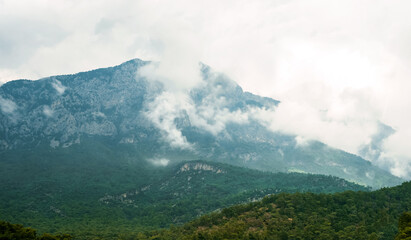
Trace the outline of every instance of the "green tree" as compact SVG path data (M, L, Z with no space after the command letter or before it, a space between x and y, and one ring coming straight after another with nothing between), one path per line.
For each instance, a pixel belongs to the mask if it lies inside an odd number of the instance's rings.
M396 240L411 240L411 212L406 212L402 214L399 220L399 232L395 239Z

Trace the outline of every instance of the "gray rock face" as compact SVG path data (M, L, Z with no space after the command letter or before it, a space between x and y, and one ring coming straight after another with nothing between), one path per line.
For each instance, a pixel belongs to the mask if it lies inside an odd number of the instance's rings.
M146 81L135 79L135 73L138 67L147 63L138 60L134 60L114 68L102 69L73 75L59 76L47 78L36 81L30 81L20 80L7 83L0 88L0 95L18 106L12 113L0 112L1 122L0 126L2 146L1 150L23 147L29 145L58 140L61 145L68 144L84 135L117 137L122 133L128 132L130 127L135 127L138 121L143 122L139 113L143 105L144 97L150 84Z
M144 78L136 74L138 70L150 63L136 59L114 67L90 71L71 75L55 76L34 81L20 80L9 82L0 87L0 151L7 151L22 148L34 148L40 144L56 148L67 148L74 144L81 144L83 139L103 139L112 148L123 147L137 149L147 158L164 158L171 161L177 161L198 158L217 161L269 171L295 171L333 175L374 187L397 185L401 180L374 166L360 157L338 150L330 148L322 143L314 142L303 147L298 146L294 136L269 131L264 124L253 116L253 111L270 109L274 111L279 102L273 99L260 97L244 91L236 83L219 74L213 73L209 67L202 65L201 69L204 82L181 96L168 92L162 83Z

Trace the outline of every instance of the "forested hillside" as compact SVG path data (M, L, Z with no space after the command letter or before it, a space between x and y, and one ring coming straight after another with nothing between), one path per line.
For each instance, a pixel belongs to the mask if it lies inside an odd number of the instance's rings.
M369 188L358 185L336 177L296 173L276 173L264 172L208 161L196 161L184 162L167 166L156 166L139 158L138 152L121 145L114 148L97 141L90 142L84 141L81 145L75 145L69 148L48 149L38 146L36 150L12 151L0 154L0 187L3 191L0 195L0 219L33 227L41 232L62 233L69 233L82 239L90 239L98 236L107 239L115 239L118 235L167 227L171 224L180 225L202 215L228 206L257 200L269 194L285 192L304 192L327 193L351 190L369 191Z
M407 212L403 214L402 214L399 221L399 232L395 239L396 240L410 240L411 238L411 212Z
M384 239L391 240L396 237L398 230L397 226L398 220L403 212L411 210L411 181L400 186L371 192L347 192L332 194L324 194L302 193L288 194L284 193L265 197L262 201L230 207L218 212L201 217L183 226L159 232L142 233L128 239L325 239ZM402 215L400 222L400 233L396 239L409 239L410 229L410 213Z
M0 219L0 239L3 240L71 240L72 238L73 237L68 234L64 234L54 235L46 233L41 234L43 235L38 235L36 230L32 228L23 227L23 225L17 224L12 224L8 222L2 221Z

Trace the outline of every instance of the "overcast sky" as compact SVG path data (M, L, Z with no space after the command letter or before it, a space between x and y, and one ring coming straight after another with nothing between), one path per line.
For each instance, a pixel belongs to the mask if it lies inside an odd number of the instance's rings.
M83 0L0 0L0 83L21 78L36 79L52 75L78 72L100 67L117 65L132 58L160 61L164 64L160 74L171 74L175 86L190 86L195 80L195 68L198 61L204 62L217 71L223 72L242 86L244 90L283 101L276 113L262 113L272 129L297 135L301 139L315 139L358 155L367 145L370 151L362 156L399 176L410 178L411 173L411 81L411 0L353 0L335 1L331 0L243 1L197 1L189 0L185 1ZM381 123L390 126L396 131L392 134L384 134Z

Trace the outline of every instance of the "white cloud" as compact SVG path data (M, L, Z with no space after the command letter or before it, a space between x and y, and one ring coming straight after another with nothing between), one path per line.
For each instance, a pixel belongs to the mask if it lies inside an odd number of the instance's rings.
M377 130L377 126L368 119L359 119L346 117L332 111L323 110L319 110L307 104L305 104L288 101L282 103L275 109L253 109L251 116L255 119L263 123L268 129L298 136L303 139L312 139L324 142L333 147L339 148L352 153L357 153L359 147L370 141L370 135L374 134Z
M59 80L55 80L51 83L53 87L58 93L60 95L64 94L64 93L67 88L68 87L66 87L63 85L62 84Z
M378 160L379 164L391 170L395 174L402 177L411 178L411 151L409 145L409 141L404 139L411 139L411 129L400 129L388 138L385 142L383 150L382 155Z
M164 75L160 81L166 85L165 90L151 102L147 103L145 114L148 119L159 129L162 131L164 140L169 143L172 147L183 149L195 150L194 145L188 142L181 130L176 124L176 119L183 119L185 126L189 125L207 131L215 136L224 131L228 123L244 124L249 122L248 112L240 110L230 111L228 107L229 101L222 94L226 91L219 84L215 84L217 74L210 73L210 78L203 80L197 80L194 85L168 87L166 81L170 82L175 82L175 78ZM159 74L152 68L153 64L148 67L143 69L136 74L157 80L160 79L156 74ZM200 103L195 103L190 96L190 91L198 89L207 89ZM196 75L200 76L200 67L198 64L196 70ZM228 84L232 83L227 81Z
M221 1L213 0L202 2L184 0L170 1L142 1L120 0L82 1L2 0L0 6L0 32L8 34L0 34L0 52L8 61L0 61L0 82L21 78L37 78L66 73L71 73L117 64L134 57L158 61L158 65L147 66L147 76L162 81L169 92L184 92L200 83L196 70L198 61L204 62L238 82L245 90L279 99L282 103L276 113L267 111L259 113L271 129L279 129L270 120L275 114L275 122L281 126L281 131L292 132L301 137L317 139L336 147L355 153L361 145L367 144L375 133L379 122L392 126L397 132L384 141L383 148L387 169L411 163L411 154L401 145L409 140L411 112L405 110L411 106L409 94L411 73L408 69L411 62L411 19L409 12L411 2L406 0L392 1L388 0L340 1L335 0L247 1ZM224 110L205 107L191 112L190 119L200 118L194 123L218 134L227 120L210 121L222 112L225 117ZM177 144L185 145L183 136L179 137L177 128ZM175 131L170 119L169 130Z
M309 144L309 140L301 136L297 136L295 137L296 145L296 146L301 147L308 146Z
M186 91L191 89L197 85L201 82L199 66L197 61L193 61L177 63L178 59L176 61L166 62L156 62L148 64L140 68L137 73L139 77L143 77L153 81L158 81L162 83L168 91Z
M13 71L14 70L6 69L0 69L0 86L8 81L9 81L13 79L17 79L19 78L19 74Z
M170 160L165 158L150 158L152 159L147 159L147 161L148 161L154 165L157 166L167 166L169 164Z
M0 96L0 107L1 111L5 114L12 114L17 108L17 106L12 100L6 99Z
M195 151L195 146L187 141L180 128L177 127L176 122L177 119L183 119L185 123L203 130L207 131L216 136L223 131L228 123L234 123L243 124L248 123L248 113L239 110L235 111L231 111L220 102L218 102L219 99L209 99L198 105L194 104L190 98L187 92L175 92L165 91L155 98L152 102L148 103L145 113L146 117L159 129L161 130L165 141L169 143L171 147Z
M45 105L43 108L43 114L47 117L52 117L54 113L54 112L49 106Z
M154 101L148 104L148 111L145 113L148 119L151 120L156 127L162 130L163 134L164 140L169 143L171 147L185 149L189 150L193 150L193 145L187 141L186 137L182 134L180 129L178 129L176 125L175 120L177 118L183 117L183 113L182 111L189 104L185 94L173 94L169 92L164 92L157 97Z
M188 114L190 118L192 125L199 128L207 131L216 136L223 131L228 123L234 123L243 124L248 123L249 118L247 112L242 112L241 110L231 111L227 108L225 108L217 103L214 105L202 105L195 107L190 108Z

